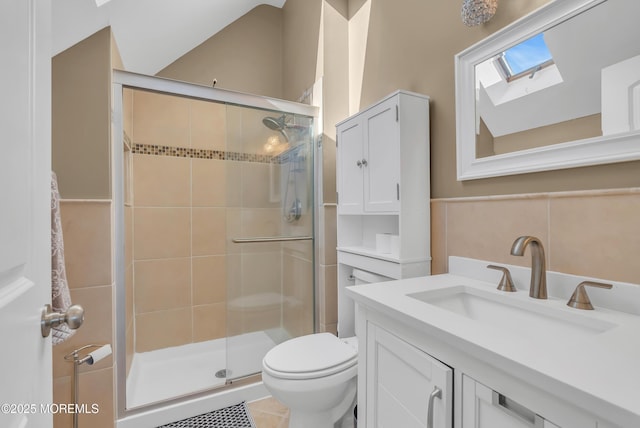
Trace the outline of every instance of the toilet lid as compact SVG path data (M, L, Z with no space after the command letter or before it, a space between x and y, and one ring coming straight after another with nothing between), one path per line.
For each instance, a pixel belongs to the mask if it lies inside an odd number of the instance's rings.
M265 356L263 362L265 366L274 371L282 373L299 374L317 372L322 371L325 376L333 373L332 368L339 372L357 363L357 354L356 349L330 333L320 333L303 336L286 341L272 348Z

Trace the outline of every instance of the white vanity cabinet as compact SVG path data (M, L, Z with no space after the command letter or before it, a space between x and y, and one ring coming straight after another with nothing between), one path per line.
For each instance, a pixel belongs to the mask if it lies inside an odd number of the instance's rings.
M442 392L432 401L433 428L628 428L605 422L612 415L591 413L597 409L582 410L566 396L558 396L554 390L541 390L479 359L477 355L451 347L446 340L425 334L420 330L413 330L392 317L388 317L367 306L358 305L357 326L360 352L358 364L358 428L398 427L407 428L429 428L429 399L435 387ZM475 378L483 378L481 383Z
M370 324L367 331L366 374L366 427L437 428L452 428L453 376L452 369L429 355L376 325Z

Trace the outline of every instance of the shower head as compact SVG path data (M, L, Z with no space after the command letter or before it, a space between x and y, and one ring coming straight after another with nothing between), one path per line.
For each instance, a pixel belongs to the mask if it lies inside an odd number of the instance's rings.
M289 141L289 137L285 131L286 126L285 121L286 116L283 115L277 118L267 116L262 119L263 124L270 129L276 131L280 132L282 134L286 141Z
M269 116L265 117L264 117L262 121L265 126L272 130L280 131L281 130L285 128L285 115L283 115L278 118L270 117Z

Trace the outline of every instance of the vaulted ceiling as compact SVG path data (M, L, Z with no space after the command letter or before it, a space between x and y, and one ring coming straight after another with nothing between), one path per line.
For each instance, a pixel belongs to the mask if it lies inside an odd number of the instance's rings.
M93 0L53 0L52 23L53 27L52 56L60 53L106 26L110 25L126 70L153 75L257 6L264 4L281 8L287 0L111 0L106 2ZM96 3L104 3L99 7Z

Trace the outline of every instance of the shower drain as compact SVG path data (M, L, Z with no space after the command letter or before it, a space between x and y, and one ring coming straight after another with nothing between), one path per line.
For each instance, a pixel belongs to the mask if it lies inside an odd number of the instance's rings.
M221 369L215 373L215 377L220 378L226 378L232 374L231 370L223 369Z

